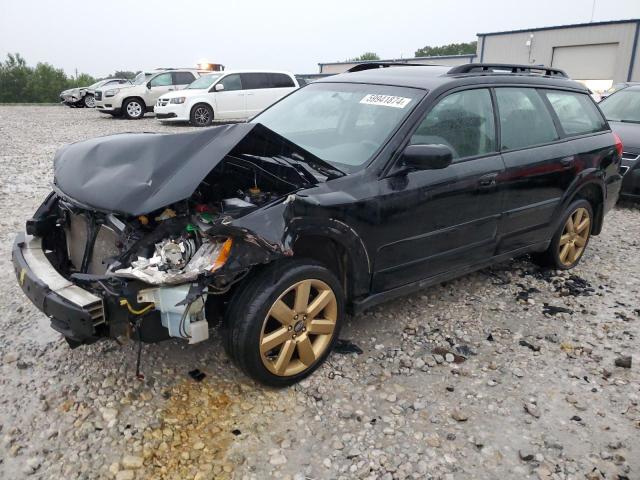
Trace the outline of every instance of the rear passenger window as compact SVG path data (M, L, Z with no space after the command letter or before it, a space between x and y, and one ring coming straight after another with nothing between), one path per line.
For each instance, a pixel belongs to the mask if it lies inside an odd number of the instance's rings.
M242 82L244 89L258 89L269 88L271 85L269 77L269 74L265 73L241 73Z
M228 91L241 90L243 89L243 82L241 82L240 74L232 74L223 78L219 83L224 86L224 91Z
M191 83L195 80L195 76L192 73L188 72L175 72L173 73L174 77L174 84L177 85L187 85Z
M496 89L496 94L500 120L502 149L508 150L517 149L548 143L559 139L551 114L537 91L532 88L514 88L506 87Z
M603 118L591 99L585 94L562 91L545 91L544 93L548 99L560 121L562 128L567 135L576 135L596 132L606 129L606 125Z
M295 87L294 83L290 76L285 74L279 73L271 73L267 75L269 75L270 83L271 88L284 88Z
M442 144L447 146L452 150L454 160L462 158L481 155L496 151L494 115L490 93L487 89L474 89L454 93L441 100L427 115L411 138L410 144Z

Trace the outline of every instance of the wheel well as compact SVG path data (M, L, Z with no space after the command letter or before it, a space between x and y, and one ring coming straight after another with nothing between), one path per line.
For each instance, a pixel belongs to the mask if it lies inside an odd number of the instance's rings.
M574 199L582 198L588 201L591 205L594 215L594 224L592 230L592 235L597 235L601 232L603 215L603 200L602 189L597 185L592 183L581 188L574 197Z
M197 102L192 106L190 110L190 114L192 114L194 110L197 106L202 105L206 106L210 108L212 112L213 115L214 111L214 110L212 106L206 102Z
M134 99L140 102L145 109L147 106L145 102L141 97L133 96L132 97L128 97L123 100L122 105L123 106L129 101Z
M321 263L333 273L340 282L346 297L350 298L350 290L351 286L348 280L348 262L349 260L347 250L340 244L334 240L325 237L313 235L309 235L299 238L293 245L294 257L313 259Z

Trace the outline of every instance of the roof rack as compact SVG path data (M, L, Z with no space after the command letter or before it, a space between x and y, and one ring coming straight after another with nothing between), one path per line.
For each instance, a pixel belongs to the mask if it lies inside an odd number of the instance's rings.
M535 74L547 76L556 76L569 78L567 74L564 70L538 65L505 64L497 63L471 63L452 67L447 74L480 73L494 73L501 74L505 73L520 74Z
M384 62L377 62L374 61L370 62L358 64L345 71L350 73L373 69L393 67L400 66L431 66L428 64L406 63Z

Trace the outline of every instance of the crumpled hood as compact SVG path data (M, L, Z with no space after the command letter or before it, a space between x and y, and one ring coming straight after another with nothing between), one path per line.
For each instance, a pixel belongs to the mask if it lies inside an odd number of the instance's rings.
M272 156L295 152L299 158L306 158L317 163L323 162L260 123L228 125L204 129L194 132L174 134L142 133L129 133L100 137L76 143L61 148L54 157L54 186L61 194L77 204L98 210L136 216L148 213L176 202L189 198L208 174L237 146L242 153Z
M99 210L136 215L140 215L190 197L202 180L242 139L255 129L258 124L236 124L205 129L201 131L176 134L136 133L120 134L96 138L72 144L61 148L54 157L54 184L63 194L79 204Z

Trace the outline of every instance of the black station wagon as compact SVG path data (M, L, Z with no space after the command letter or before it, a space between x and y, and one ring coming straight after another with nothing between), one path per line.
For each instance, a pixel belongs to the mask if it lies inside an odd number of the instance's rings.
M591 236L601 232L605 214L619 198L622 145L583 86L567 78L563 71L543 67L477 64L454 67L368 64L313 83L293 92L246 124L228 125L181 134L122 134L88 140L61 148L54 158L54 190L31 218L13 246L13 262L22 291L51 319L52 327L63 334L72 347L124 334L148 343L174 337L196 343L207 339L211 328L220 327L226 351L249 376L268 385L287 386L310 374L326 358L337 339L345 314L358 312L392 298L528 252L536 261L557 269L570 269L579 263Z

